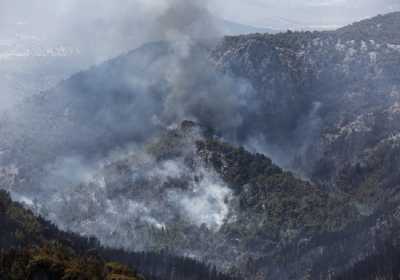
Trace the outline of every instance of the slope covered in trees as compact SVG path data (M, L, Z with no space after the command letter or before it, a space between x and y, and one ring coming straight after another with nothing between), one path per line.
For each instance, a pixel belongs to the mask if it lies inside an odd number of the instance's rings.
M386 280L396 280L400 279L400 248L391 245L387 245L380 249L380 253L372 255L361 261L356 263L349 269L345 272L335 278L337 280L357 280L361 279L366 280L373 280L377 279Z
M350 269L352 264L381 253L379 243L396 243L395 235L399 232L400 108L399 42L400 12L357 23L333 32L288 32L274 35L260 34L224 38L217 46L195 46L183 55L173 43L153 43L74 76L47 93L22 105L25 115L19 118L10 118L0 124L2 155L5 166L0 178L5 188L32 199L31 208L46 215L60 226L89 235L94 234L105 244L130 250L137 248L164 253L129 254L102 248L100 255L134 266L146 276L191 279L222 276L196 261L171 257L171 255L191 256L215 264L222 270L241 271L249 280L256 277L278 279L326 279ZM34 235L35 244L48 239L65 240L79 253L90 248L100 248L96 239L84 240L74 235L58 232L54 227L31 216L21 215L21 208L10 202L10 218L5 220L4 246L30 243L29 236ZM202 134L193 122L178 123L187 118L195 120L208 127ZM293 173L279 167L261 153L268 155ZM260 152L253 154L240 146Z
M215 267L205 265L192 259L174 256L165 251L149 253L136 253L102 247L95 238L85 238L78 235L61 231L50 223L36 216L30 211L23 208L21 204L12 201L9 195L4 191L0 191L0 280L20 280L24 279L41 280L57 280L62 279L75 280L92 280L96 279L115 280L142 280L144 274L146 279L155 280L171 279L200 280L206 279L213 280L235 280L216 271Z
M19 249L12 249L0 252L0 279L15 280L29 279L36 280L54 280L63 279L76 280L80 279L85 280L145 280L127 267L113 262L106 262L100 257L94 254L90 255L89 253L84 256L79 256L70 248L64 247L57 243L53 243L39 247Z

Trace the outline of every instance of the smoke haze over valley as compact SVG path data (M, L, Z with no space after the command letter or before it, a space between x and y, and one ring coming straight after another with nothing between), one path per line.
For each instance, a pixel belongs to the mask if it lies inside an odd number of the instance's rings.
M373 262L383 279L398 269L394 261L384 271L374 258L388 252L400 252L397 235L400 229L400 8L397 1L233 1L229 7L220 1L0 1L0 188L36 215L52 222L59 230L98 240L99 256L107 250L100 246L129 252L153 252L166 258L163 266L175 256L191 258L227 275L209 279L355 279L365 263ZM167 274L145 275L148 279L174 279L175 268ZM132 265L124 255L115 253L125 264ZM22 240L21 229L14 231L16 240ZM190 268L176 268L176 276Z

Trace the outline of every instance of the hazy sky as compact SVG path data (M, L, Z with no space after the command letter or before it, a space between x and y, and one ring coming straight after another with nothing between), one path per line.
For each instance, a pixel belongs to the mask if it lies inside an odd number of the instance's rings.
M81 50L88 50L97 62L137 47L147 42L161 39L154 30L159 28L159 18L171 4L179 0L0 0L0 48L2 40L19 33L51 42L64 45L71 45ZM243 24L280 30L294 29L333 29L361 19L392 11L400 10L400 0L189 0L183 3L195 3L207 8L216 17ZM190 11L184 12L186 8L179 4L183 11L179 17L188 20L191 16ZM212 33L206 23L198 29ZM212 26L224 33L224 26Z
M400 10L400 0L228 0L215 0L213 4L213 8L217 13L228 19L243 23L265 27L278 27L286 25L291 26L341 26L362 18L369 17L382 13L386 13L392 11Z
M373 16L379 13L385 13L391 11L400 10L400 0L209 0L210 10L216 15L232 21L263 27L273 27L277 28L301 26L340 26L362 18ZM142 13L148 13L161 7L169 0L64 0L0 0L0 22L9 19L13 20L17 18L22 21L29 19L34 13L39 13L42 19L49 15L53 15L65 13L72 7L79 7L79 12L86 13L90 16L96 15L115 14L122 12L127 17L132 10L132 16L138 16L138 9ZM195 0L204 2L205 0Z

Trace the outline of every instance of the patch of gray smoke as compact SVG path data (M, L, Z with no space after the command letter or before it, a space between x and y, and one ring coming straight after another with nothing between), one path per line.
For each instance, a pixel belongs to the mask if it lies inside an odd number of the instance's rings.
M179 56L168 66L171 70L165 77L170 87L171 94L166 97L162 119L168 123L178 122L185 119L191 119L209 127L216 128L225 135L230 134L241 125L242 121L241 111L245 108L246 99L250 97L249 92L250 86L246 86L245 82L240 80L234 80L234 78L218 73L208 61L204 59L205 55L204 50L195 47L189 46L189 54L186 54L180 50L176 50Z
M209 0L199 1L171 0L166 0L167 6L163 14L158 19L156 23L153 27L154 37L169 41L181 41L185 40L194 41L202 41L213 37L217 38L221 35L216 25L216 20L208 10Z
M107 245L137 249L149 249L165 242L165 229L175 228L179 233L188 232L193 235L204 224L209 231L218 231L231 211L231 191L214 171L203 166L201 162L191 166L181 157L159 162L147 153L143 147L154 136L186 119L194 120L206 126L216 128L227 138L235 139L235 131L242 123L243 113L251 109L252 89L247 82L218 72L208 58L208 45L204 39L219 35L212 26L212 18L206 9L207 2L174 0L170 4L154 29L164 39L169 40L168 47L171 51L166 55L162 43L135 52L125 59L119 58L85 73L80 74L22 108L24 113L6 123L7 140L1 140L8 150L0 160L4 165L4 178L9 178L8 173L16 174L7 185L14 197L63 228L87 235L94 235Z
M90 236L96 236L105 245L137 250L147 250L160 246L167 246L171 244L163 244L162 239L164 231L173 228L182 232L184 228L205 226L212 231L218 231L225 221L230 211L231 191L213 170L205 168L199 160L194 166L188 166L182 157L161 161L157 161L150 155L140 150L136 150L131 147L125 155L113 155L98 162L94 166L80 158L65 158L48 167L48 177L43 182L43 189L36 196L27 198L23 196L16 197L63 229Z
M163 113L161 117L167 123L179 122L185 119L193 119L206 126L216 128L227 137L234 137L234 131L242 124L242 111L253 109L247 107L252 97L253 91L251 85L244 80L220 73L211 62L209 55L210 42L214 41L221 36L214 24L215 19L207 9L208 1L193 1L171 0L169 7L159 20L159 30L160 36L171 42L174 54L173 59L168 61L163 68L168 70L161 75L166 82L170 93L166 96Z
M218 72L210 59L207 40L218 36L216 29L212 27L213 18L207 10L207 2L175 0L166 2L169 4L153 29L154 36L168 41L168 43L151 44L86 72L78 74L53 90L18 108L19 113L5 121L4 128L5 139L0 139L17 151L23 151L22 158L49 160L74 154L98 154L114 149L116 145L125 145L130 142L142 142L155 134L162 128L177 124L186 119L194 120L206 126L216 128L225 137L235 139L236 130L242 123L245 112L254 111L253 90L250 84L244 80ZM20 158L13 155L8 158ZM41 164L31 164L37 166Z

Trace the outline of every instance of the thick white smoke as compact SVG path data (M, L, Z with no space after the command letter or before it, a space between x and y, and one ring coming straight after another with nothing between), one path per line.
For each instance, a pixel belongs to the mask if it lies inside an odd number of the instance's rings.
M219 127L223 131L233 131L241 122L240 111L245 105L246 94L252 87L243 86L244 82L217 72L209 61L208 50L220 35L207 8L208 2L202 1L168 0L159 5L143 5L143 15L136 18L128 13L121 13L127 20L121 25L113 26L125 35L134 34L139 21L146 22L147 29L138 34L137 41L153 39L168 41L155 46L164 54L165 46L168 54L154 60L151 47L148 57L143 55L132 62L116 60L112 63L116 65L124 63L123 72L114 76L102 66L96 70L100 77L85 81L83 87L98 88L92 92L64 82L60 90L38 96L20 105L18 114L9 115L4 123L3 131L7 136L0 141L5 150L0 160L4 166L1 177L4 182L3 187L11 191L14 197L64 229L87 235L94 235L107 245L140 250L157 246L157 238L148 232L167 230L183 223L187 226L198 228L204 225L211 231L219 231L230 211L231 191L217 174L199 162L190 167L182 157L159 161L146 152L143 145L166 128L187 119L192 119L211 127ZM56 7L55 17L45 10L46 19L65 19L68 15L77 20L72 27L79 31L75 34L66 26L56 27L48 36L66 36L72 42L88 42L96 57L102 57L119 52L129 43L119 41L111 29L107 29L95 43L104 42L100 50L88 40L92 35L79 28L99 19L89 17L83 20L87 9L91 8L91 2L72 1ZM132 6L135 1L124 1L125 6L101 2L97 6L112 20L124 10L135 10ZM150 11L153 7L151 23L143 19ZM125 85L121 87L113 80L120 79L122 74ZM38 26L44 26L45 22L37 21ZM74 78L78 80L83 75L79 74ZM103 19L99 24L109 24ZM35 12L39 7L32 4ZM128 36L128 40L136 39Z
M36 194L28 196L14 193L14 197L25 203L38 213L54 222L63 229L90 236L97 236L102 243L110 246L127 248L137 250L148 250L158 245L157 241L149 232L166 230L175 227L181 222L196 227L206 226L209 230L218 231L225 221L230 211L231 191L214 171L207 168L199 161L193 166L188 166L182 157L161 161L154 159L152 155L146 153L141 149L130 148L125 153L114 154L96 162L96 166L80 158L65 158L48 166L46 179L42 181L41 190Z
M207 9L207 1L170 0L156 7L157 20L149 24L145 38L158 38L164 42L154 43L84 73L80 73L53 90L31 100L18 108L23 112L4 121L1 126L4 136L0 143L4 149L0 162L5 165L3 178L9 181L6 186L14 195L63 228L90 235L94 234L107 244L132 248L153 246L147 232L149 227L160 229L182 223L198 227L204 224L211 230L218 230L229 213L231 192L214 172L199 164L190 168L182 158L158 162L144 151L143 145L166 128L177 124L186 119L194 120L208 127L214 128L230 141L235 142L237 138L237 130L251 122L249 116L257 115L257 99L251 85L242 79L218 72L209 57L209 52L220 35L213 23L213 17ZM72 2L58 12L61 19L68 14L78 2ZM260 142L264 146L262 135L249 135L256 137L253 145L258 151ZM78 32L79 38L75 38L79 43L90 41L81 39L88 33ZM105 36L99 40L112 44ZM139 26L135 22L127 21L128 25ZM111 9L112 13L120 14L120 7L115 11ZM109 7L100 5L106 13Z

